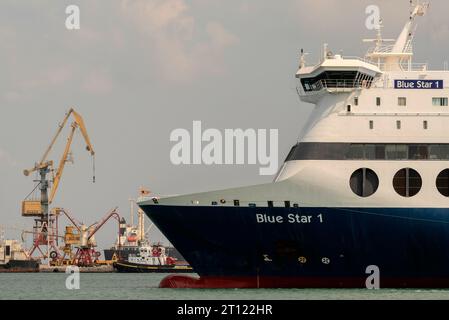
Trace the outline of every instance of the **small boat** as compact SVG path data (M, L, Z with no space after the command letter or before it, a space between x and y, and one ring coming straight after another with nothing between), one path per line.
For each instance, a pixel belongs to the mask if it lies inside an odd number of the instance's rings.
M156 244L152 246L140 246L137 254L130 253L126 259L121 259L113 263L114 268L119 272L138 273L190 273L194 270L188 265L179 265L176 258L166 255L165 247L159 244Z
M0 273L7 272L39 272L39 261L31 259L27 255L20 242L16 240L7 240L0 240Z

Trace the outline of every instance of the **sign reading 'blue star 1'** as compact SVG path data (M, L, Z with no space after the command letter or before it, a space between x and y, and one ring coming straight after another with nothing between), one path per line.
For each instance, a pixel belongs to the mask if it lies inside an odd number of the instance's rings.
M443 80L412 80L406 79L408 80L394 80L394 88L397 89L442 89L444 88L444 84Z

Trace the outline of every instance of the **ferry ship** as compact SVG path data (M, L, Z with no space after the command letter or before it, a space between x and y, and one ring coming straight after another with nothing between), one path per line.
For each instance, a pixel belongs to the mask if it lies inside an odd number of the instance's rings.
M449 287L449 71L428 70L427 64L413 63L413 42L417 21L428 9L428 3L412 4L410 15L397 39L384 40L379 26L376 38L365 40L373 44L364 58L350 57L334 54L325 45L320 63L308 66L302 53L296 77L300 99L315 106L298 142L290 151L273 182L266 184L172 197L147 199L138 203L149 217L182 254L198 274L200 278L172 275L162 281L160 287L237 288L288 287L365 288L371 266L379 271L380 287Z

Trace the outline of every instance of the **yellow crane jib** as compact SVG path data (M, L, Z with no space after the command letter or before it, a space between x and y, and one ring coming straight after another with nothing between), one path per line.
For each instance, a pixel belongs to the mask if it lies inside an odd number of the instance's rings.
M66 163L70 154L70 150L74 135L77 128L80 130L86 144L86 148L91 154L93 161L93 182L95 182L95 153L92 145L90 141L84 121L80 114L76 112L73 108L70 108L63 120L58 126L58 128L49 145L45 151L40 161L33 168L24 170L24 175L27 176L36 171L41 171L41 181L40 185L41 193L41 200L26 200L22 202L22 215L27 216L38 216L48 213L48 204L51 204L58 189L65 166ZM53 180L53 184L49 195L47 198L47 182L42 175L48 173L53 165L53 161L47 161L48 156L71 115L73 115L74 120L71 125L70 133L66 143L64 151L61 157Z

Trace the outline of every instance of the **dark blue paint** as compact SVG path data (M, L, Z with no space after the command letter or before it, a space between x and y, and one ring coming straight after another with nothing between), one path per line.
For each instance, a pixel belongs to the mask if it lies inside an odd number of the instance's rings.
M415 278L444 277L449 278L449 209L425 208L330 208L234 207L174 206L152 205L142 207L148 216L201 276L250 276L311 277L366 277L365 270L368 265L377 265L383 277L406 277ZM284 223L257 223L255 214L266 214L283 217ZM286 223L288 214L298 214L312 217L311 223ZM298 257L305 257L308 261L303 264L298 262ZM330 264L323 264L322 257L330 259ZM324 219L322 224L317 217L320 213ZM264 256L267 257L273 261L265 261Z

